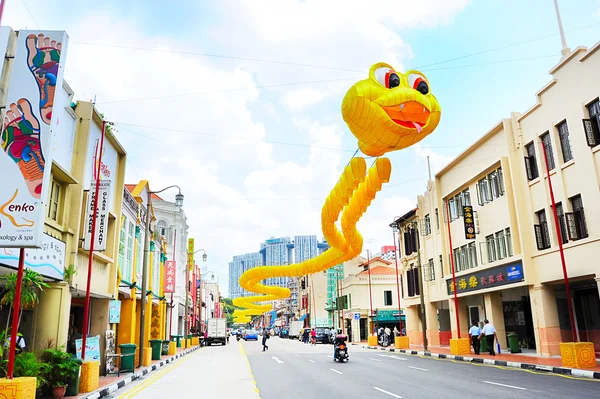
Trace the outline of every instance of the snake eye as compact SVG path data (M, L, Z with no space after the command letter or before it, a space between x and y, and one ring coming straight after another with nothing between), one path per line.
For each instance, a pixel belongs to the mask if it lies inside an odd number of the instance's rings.
M400 86L400 79L398 75L394 71L389 68L382 67L375 70L374 76L380 84L385 87L390 89Z
M427 82L424 77L418 74L409 74L408 78L409 86L418 91L422 94L425 95L429 93L429 87Z

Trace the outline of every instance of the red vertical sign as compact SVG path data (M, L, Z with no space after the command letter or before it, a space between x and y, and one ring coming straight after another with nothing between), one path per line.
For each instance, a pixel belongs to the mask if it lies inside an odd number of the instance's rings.
M173 261L165 261L165 280L164 293L175 293L176 273L176 261L172 260Z

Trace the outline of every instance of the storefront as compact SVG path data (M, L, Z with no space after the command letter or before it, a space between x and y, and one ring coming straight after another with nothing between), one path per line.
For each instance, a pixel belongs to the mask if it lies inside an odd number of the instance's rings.
M381 309L376 309L375 312L376 315L374 319L376 328L384 328L382 329L389 328L392 332L396 328L400 331L399 310ZM401 315L403 328L406 324L406 318L402 311Z

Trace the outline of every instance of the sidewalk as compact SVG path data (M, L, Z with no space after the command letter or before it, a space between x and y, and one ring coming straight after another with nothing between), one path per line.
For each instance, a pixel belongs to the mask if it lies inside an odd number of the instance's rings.
M559 374L585 378L600 379L600 365L590 369L578 369L562 367L562 362L560 357L546 357L524 354L513 354L509 352L503 352L494 356L487 354L463 356L450 355L450 347L429 347L427 352L423 352L423 345L411 345L411 350L398 349L397 351L392 344L389 348L368 346L366 340L359 343L351 343L369 349L403 353L413 355L428 356L438 358L443 358L460 361L516 368L530 370L550 372Z
M142 377L171 363L175 360L201 348L199 346L188 349L178 348L176 355L170 356L164 356L159 360L154 360L150 366L136 368L135 373L123 373L119 376L115 375L105 376L99 376L99 388L93 392L85 393L81 393L77 396L70 398L81 399L98 399L107 396L121 388Z

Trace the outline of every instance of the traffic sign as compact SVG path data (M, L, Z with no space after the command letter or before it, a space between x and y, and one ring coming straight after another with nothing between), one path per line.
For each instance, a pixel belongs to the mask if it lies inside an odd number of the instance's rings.
M356 312L355 312L353 316L354 316L354 320L360 320L360 313Z

